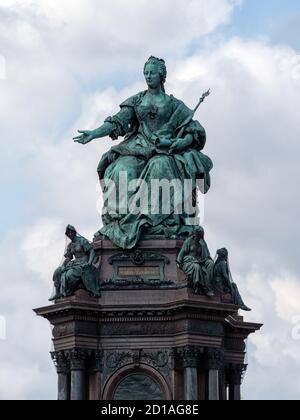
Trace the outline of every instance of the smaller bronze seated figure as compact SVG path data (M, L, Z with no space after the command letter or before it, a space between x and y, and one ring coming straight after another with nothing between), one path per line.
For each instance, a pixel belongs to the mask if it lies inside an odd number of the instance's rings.
M247 311L251 311L251 309L245 305L241 296L238 289L237 285L232 280L231 273L229 268L228 259L228 252L226 248L222 248L217 251L217 259L215 263L213 272L214 284L217 289L222 293L231 295L233 304L239 306L241 310Z
M195 293L200 294L204 293L209 297L213 297L214 293L212 289L212 285L214 264L204 237L204 230L201 226L197 226L194 230L194 233L185 241L181 250L177 258L177 262L182 271L186 273L193 286Z
M67 247L63 264L55 270L53 278L55 289L55 295L48 300L52 301L71 296L79 289L83 289L91 293L92 297L99 297L101 296L97 273L95 265L97 258L92 246L89 241L77 233L76 229L69 224L66 229L66 235L71 241Z

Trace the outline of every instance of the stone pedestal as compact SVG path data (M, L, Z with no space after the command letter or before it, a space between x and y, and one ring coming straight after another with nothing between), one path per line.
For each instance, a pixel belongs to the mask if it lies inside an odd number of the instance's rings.
M182 400L213 400L226 399L226 387L230 389L230 399L238 399L242 375L245 370L245 339L260 328L260 324L246 323L237 313L237 307L223 301L221 295L211 299L194 293L187 283L185 275L177 268L176 257L182 245L182 241L152 240L139 243L139 249L129 252L120 250L107 240L94 243L94 247L99 259L99 278L102 288L102 298L93 300L85 291L79 291L72 297L58 301L52 305L35 310L37 314L47 319L53 327L53 341L55 350L52 354L57 370L59 380L58 399L68 399L111 400L115 399Z

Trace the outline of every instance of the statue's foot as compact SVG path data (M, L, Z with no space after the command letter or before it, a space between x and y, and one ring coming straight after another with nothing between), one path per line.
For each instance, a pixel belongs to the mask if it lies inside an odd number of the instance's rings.
M101 298L101 292L97 292L99 293L92 293L92 297L95 298Z
M251 309L245 305L244 305L240 307L240 309L247 312L251 312L253 310Z
M210 291L206 291L206 296L211 298L215 296L215 293L213 291L209 290Z
M94 240L96 241L104 239L104 237L101 232L102 231L99 231L95 233L94 236Z
M61 298L62 296L59 294L55 294L54 297L49 298L49 300L50 302L55 301Z

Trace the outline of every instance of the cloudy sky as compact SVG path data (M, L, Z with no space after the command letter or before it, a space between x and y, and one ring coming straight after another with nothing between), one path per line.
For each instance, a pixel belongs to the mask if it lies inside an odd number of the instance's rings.
M101 155L111 147L110 139L102 139L84 147L71 141L77 129L90 129L99 126L105 118L118 110L118 104L144 87L142 67L149 54L166 58L169 73L166 89L193 107L203 91L210 87L213 94L199 111L198 118L206 128L208 136L206 152L214 161L212 189L206 197L205 227L212 255L221 246L229 247L232 273L253 312L246 315L246 320L265 323L262 331L249 339L248 348L249 369L243 387L243 399L300 399L300 315L299 202L300 156L299 133L300 56L300 0L122 0L0 0L0 34L1 224L0 255L1 277L0 310L0 399L56 399L56 375L49 356L51 331L47 321L35 317L32 308L46 305L50 294L52 272L61 260L64 244L64 226L73 223L82 234L90 238L100 225L96 167Z

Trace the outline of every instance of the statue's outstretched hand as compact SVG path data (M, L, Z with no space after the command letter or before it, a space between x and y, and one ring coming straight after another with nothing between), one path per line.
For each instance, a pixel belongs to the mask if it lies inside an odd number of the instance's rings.
M77 132L81 134L82 135L73 138L74 141L81 144L86 144L92 141L95 137L94 138L94 133L93 131L85 130L80 130Z

